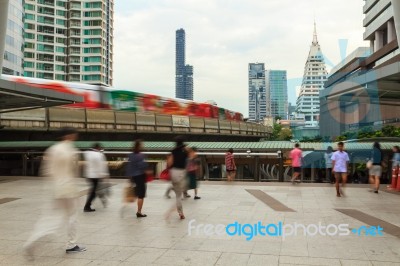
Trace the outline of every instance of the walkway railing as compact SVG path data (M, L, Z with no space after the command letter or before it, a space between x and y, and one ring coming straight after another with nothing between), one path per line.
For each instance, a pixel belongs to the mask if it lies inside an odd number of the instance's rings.
M272 129L268 127L258 124L245 122L222 120L189 116L166 115L150 113L140 113L106 110L93 109L71 108L54 107L0 114L0 125L5 127L5 129L24 130L55 130L59 128L67 126L90 132L112 131L117 132L143 132L164 133L199 134L203 133L208 134L235 135L258 136L267 136L272 133Z

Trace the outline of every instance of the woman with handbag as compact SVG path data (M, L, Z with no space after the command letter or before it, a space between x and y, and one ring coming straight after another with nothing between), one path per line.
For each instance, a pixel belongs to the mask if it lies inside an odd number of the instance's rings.
M185 219L183 212L182 202L181 199L183 194L187 187L186 176L186 164L188 156L187 150L182 137L179 136L175 138L176 146L171 152L167 159L167 164L170 171L172 186L174 191L176 195L176 207L173 207L166 213L165 218L168 219L173 210L176 209L178 212L180 219Z
M128 155L128 162L127 175L131 178L131 182L135 185L135 192L137 199L137 210L136 214L137 218L147 217L147 215L142 213L142 209L147 188L146 183L146 177L148 170L148 166L145 155L142 152L143 145L141 140L136 140L134 144L134 148L132 153Z

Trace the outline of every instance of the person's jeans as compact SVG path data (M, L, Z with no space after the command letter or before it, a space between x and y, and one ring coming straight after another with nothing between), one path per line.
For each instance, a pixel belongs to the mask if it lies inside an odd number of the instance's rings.
M96 195L96 191L98 186L99 180L100 179L94 178L88 178L91 182L91 188L89 192L87 200L84 208L86 209L90 209L91 207L92 201L95 199Z

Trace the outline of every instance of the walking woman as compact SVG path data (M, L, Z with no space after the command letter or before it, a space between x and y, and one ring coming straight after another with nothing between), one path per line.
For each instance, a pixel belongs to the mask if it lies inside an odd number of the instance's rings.
M227 177L227 181L233 181L235 178L236 174L236 170L237 170L235 162L232 148L230 148L225 155L225 161Z
M369 171L369 176L370 182L372 189L371 191L374 191L374 193L378 193L380 184L380 180L382 173L382 160L383 158L381 148L379 143L375 142L373 145L373 149L371 155L372 166Z
M134 144L134 148L132 153L128 155L128 164L127 173L131 178L131 182L136 185L135 192L138 199L137 204L138 209L136 214L137 218L147 217L147 215L142 213L142 209L146 192L147 187L146 186L146 173L148 169L148 165L145 156L142 152L143 145L141 140L136 140Z
M186 219L183 213L182 200L181 200L183 192L187 189L186 172L186 166L188 155L184 142L182 137L179 136L175 138L176 146L171 152L171 153L167 159L167 164L170 169L171 180L174 191L176 195L176 208L178 212L180 219ZM173 207L168 211L166 215L166 219L168 219L170 215L175 208Z
M400 165L400 147L398 146L394 146L392 150L394 154L393 156L392 163L393 168L398 168Z
M189 151L187 166L188 187L186 188L189 190L194 189L195 193L194 199L196 200L201 199L198 195L198 190L197 179L201 177L202 175L202 167L200 158L197 155L197 148L193 147L188 149Z

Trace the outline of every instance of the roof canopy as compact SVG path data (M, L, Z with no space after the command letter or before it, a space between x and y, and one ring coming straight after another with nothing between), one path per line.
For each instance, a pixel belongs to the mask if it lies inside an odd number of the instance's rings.
M17 83L12 81L0 80L0 113L17 111L31 109L55 106L70 104L72 103L83 102L83 97L59 92L55 91L48 90Z

